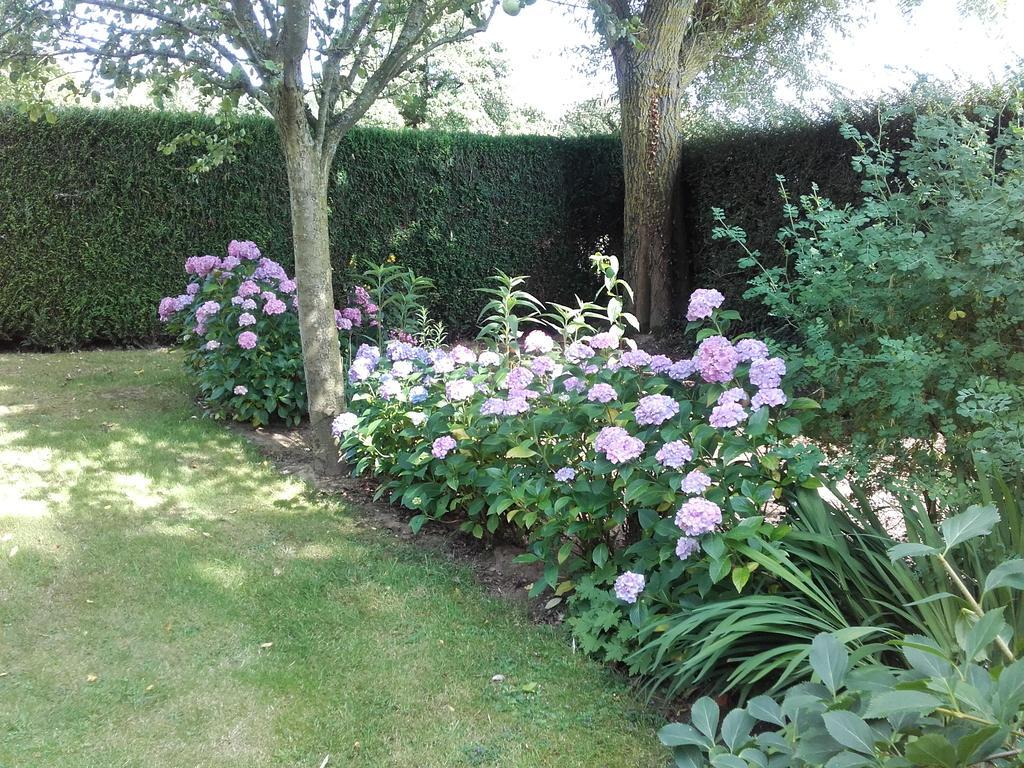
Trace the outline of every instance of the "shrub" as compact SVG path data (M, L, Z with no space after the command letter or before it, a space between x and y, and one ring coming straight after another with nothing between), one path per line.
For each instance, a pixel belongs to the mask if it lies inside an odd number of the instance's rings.
M811 642L807 657L816 679L790 688L781 698L757 696L719 720L719 707L710 697L697 700L691 709L691 722L667 725L660 733L663 743L674 748L677 766L728 766L738 768L837 766L940 766L956 768L978 765L1000 766L1019 765L1024 736L1024 664L1010 648L1014 630L1004 622L1004 608L1018 600L1018 591L1024 588L1024 560L1014 559L1001 563L973 590L949 560L951 552L964 543L987 536L1000 519L994 507L975 506L942 522L942 538L934 547L912 542L893 547L889 554L895 560L924 557L938 559L955 594L935 592L928 599L956 602L963 618L955 649L950 651L928 634L908 634L892 645L900 652L902 666L878 663L856 666L857 660L834 634L822 633ZM984 609L985 597L1002 594L1002 600Z
M256 244L248 241L231 241L224 260L211 255L191 257L185 262L185 272L192 276L183 295L161 299L158 316L177 334L189 368L203 400L213 416L264 425L275 418L295 426L307 412L304 376L296 306L296 285L277 262L262 256Z
M884 129L875 137L846 126L843 133L858 146L853 166L862 176L863 203L838 207L815 191L784 207L788 222L778 234L786 265L765 268L751 281L747 296L760 300L795 332L806 354L797 386L820 391L827 418L818 422L822 437L839 445L863 465L887 456L897 471L971 468L971 454L983 449L1007 469L1024 467L1024 388L1019 384L1024 362L1024 218L1020 215L1024 177L1024 115L1018 98L1003 114L979 106L970 119L961 112L920 114L904 147L889 148ZM726 226L721 210L716 235L745 247L743 230ZM744 268L760 266L761 252L748 250L740 263Z
M543 576L532 586L534 596L550 589L549 607L572 595L573 626L587 649L614 660L626 656L628 638L616 636L630 612L639 621L649 595L671 602L688 595L705 595L727 579L731 589L742 589L757 567L738 550L750 537L777 537L783 531L764 522L764 515L801 484L814 486L821 453L796 438L815 404L802 398L791 402L781 387L786 365L755 338L728 340L725 334L736 313L721 309L717 291L697 291L690 305L690 318L700 344L693 359L673 360L636 349L623 335L632 318L621 309L628 288L617 278L617 262L599 254L594 258L605 283L598 301L553 307L545 314L539 301L522 289L522 278L498 275L481 319L483 348L427 348L392 340L383 354L369 344L358 350L350 370L353 412L338 419L337 434L357 471L382 475L381 493L417 513L410 522L416 531L428 520L456 518L462 529L478 537L500 532L518 535L530 545L525 561L544 564Z

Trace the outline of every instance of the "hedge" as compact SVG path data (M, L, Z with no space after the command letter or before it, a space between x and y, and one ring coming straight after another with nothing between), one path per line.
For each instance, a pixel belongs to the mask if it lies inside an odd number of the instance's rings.
M183 258L199 253L221 253L230 238L250 238L292 270L286 179L272 123L255 117L244 122L250 139L238 160L195 180L187 170L188 157L157 153L158 144L188 129L211 127L202 116L137 110L67 110L53 124L31 123L13 111L0 114L0 341L44 347L142 343L159 337L154 307L161 296L181 290ZM356 129L340 147L331 188L331 236L337 290L341 291L351 257L379 259L391 254L436 282L439 290L433 311L455 334L471 331L482 301L476 290L495 269L532 276L530 288L546 300L566 301L593 288L586 257L606 235L611 252L620 253L622 230L622 183L620 145L615 138L490 137L468 134ZM778 256L774 235L783 222L777 175L782 174L792 195L805 194L816 181L824 194L841 203L855 200L860 186L850 166L853 145L840 137L838 122L826 122L778 131L725 133L687 145L682 170L685 255L675 266L677 284L720 288L754 328L770 325L762 308L740 301L748 275L737 268L736 247L712 239L712 207L721 207L767 257Z
M268 254L292 269L287 185L272 122L255 117L244 121L249 138L238 160L195 180L187 170L189 157L159 154L156 146L184 131L212 125L203 116L136 110L67 110L52 124L32 123L11 110L0 115L0 341L57 349L98 343L133 344L159 338L155 309L160 296L181 291L183 258L200 253L221 254L230 239L253 239ZM591 292L587 256L604 235L611 237L613 250L621 237L621 161L618 141L608 137L565 140L541 137L493 137L465 134L357 129L340 146L331 191L331 240L339 291L351 258L381 259L391 254L438 283L434 313L456 333L471 328L482 301L476 290L495 269L534 276L531 287L548 300L570 300L574 292Z

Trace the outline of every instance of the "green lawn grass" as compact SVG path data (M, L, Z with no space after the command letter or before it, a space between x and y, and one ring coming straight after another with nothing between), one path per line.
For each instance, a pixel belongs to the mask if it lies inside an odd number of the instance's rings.
M629 766L663 766L666 760L653 735L659 720L631 695L621 678L571 652L559 631L530 624L521 607L486 596L463 567L354 524L359 511L312 494L302 483L278 474L235 434L196 414L175 353L145 351L0 356L0 767L317 766L330 754L329 766Z

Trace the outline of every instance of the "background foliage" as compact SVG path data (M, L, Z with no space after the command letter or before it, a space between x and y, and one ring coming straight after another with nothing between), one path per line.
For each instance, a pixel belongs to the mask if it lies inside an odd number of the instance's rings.
M276 135L269 120L243 118L244 139L237 158L196 179L188 169L192 159L186 150L163 156L156 147L193 128L216 133L212 120L201 116L137 111L68 110L53 125L34 123L10 110L0 117L0 340L46 347L71 347L91 343L137 343L161 333L154 309L161 296L180 290L182 257L214 251L236 236L258 241L266 254L292 270L287 186ZM339 268L356 258L379 262L389 254L443 287L433 313L457 332L473 324L483 299L475 291L496 268L533 275L532 286L547 299L568 300L575 291L591 291L586 259L600 237L611 234L613 250L621 229L621 163L617 141L603 137L570 140L366 129L354 131L340 146L330 198L332 250ZM343 294L346 269L336 269L336 293Z

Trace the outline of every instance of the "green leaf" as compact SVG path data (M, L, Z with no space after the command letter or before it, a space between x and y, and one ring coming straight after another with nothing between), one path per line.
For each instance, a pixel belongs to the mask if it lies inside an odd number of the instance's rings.
M528 447L528 444L524 443L513 447L505 453L505 458L520 459L526 459L537 455L537 452Z
M935 554L939 552L936 548L920 543L904 543L890 547L887 551L890 560L894 562L909 557L915 557Z
M672 723L663 727L658 733L658 737L663 745L671 747L691 745L700 746L710 746L714 743L690 725L682 723Z
M972 505L964 512L941 522L940 526L946 546L946 551L966 540L991 533L992 528L999 522L1000 516L995 506Z
M784 434L791 436L795 436L800 434L802 427L800 420L794 417L788 417L778 422L777 426L779 431Z
M722 738L731 751L735 751L741 744L747 740L756 721L743 709L734 709L725 716L722 722L721 732Z
M845 750L830 758L825 764L825 768L860 768L873 765L873 761L865 755Z
M844 679L849 665L849 655L847 650L834 635L827 633L820 633L813 639L809 656L811 668L834 697Z
M595 547L592 553L592 559L595 565L599 568L603 567L607 561L609 556L608 546L602 542Z
M557 558L559 564L563 564L568 558L572 552L573 545L572 541L567 541L558 549Z
M410 527L413 533L418 533L428 519L425 515L420 514L413 517L410 521Z
M711 765L715 768L749 768L747 762L741 758L735 755L722 753L712 756L711 761Z
M927 766L939 766L943 768L956 768L955 751L952 744L944 737L936 733L927 733L906 746L905 757L916 765Z
M1012 559L999 564L986 577L984 589L987 592L1003 587L1018 590L1024 590L1024 559Z
M877 693L872 695L863 716L868 719L878 719L911 713L925 714L932 711L942 703L940 699L929 693L918 691L891 690Z
M674 761L677 768L704 768L707 764L699 748L691 746L684 746L675 750L674 755Z
M717 730L720 712L717 703L712 699L706 696L700 698L692 705L690 714L693 725L710 740L714 741Z
M767 428L769 417L769 408L762 407L752 412L747 422L745 429L746 434L752 437L763 435Z
M868 755L873 754L876 737L869 725L860 717L852 712L842 710L825 712L821 717L830 736L843 746Z
M758 720L780 726L784 726L785 722L782 710L779 704L769 697L765 695L760 695L749 700L746 707L747 711Z
M751 573L749 569L745 566L737 566L732 569L732 582L738 594L741 593L744 587L749 580Z
M1024 659L1020 659L1006 667L1001 672L997 685L997 695L1001 717L1006 720L1012 718L1024 705Z
M972 627L967 632L963 639L962 646L967 660L972 661L989 645L993 642L1005 626L1003 615L1004 606L1000 606L984 613Z

